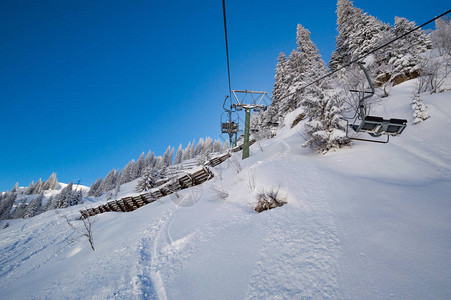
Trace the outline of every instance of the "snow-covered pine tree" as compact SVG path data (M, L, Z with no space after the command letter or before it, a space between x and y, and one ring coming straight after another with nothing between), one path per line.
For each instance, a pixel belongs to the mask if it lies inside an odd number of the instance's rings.
M209 154L213 152L213 142L211 137L206 137L205 140L203 147L203 153L207 153Z
M215 140L213 144L213 152L219 152L223 151L223 143L222 145L221 141L217 140Z
M56 173L52 173L47 181L45 181L43 185L42 190L56 190L58 187L58 181L56 175Z
M337 25L338 35L336 39L336 50L332 53L329 65L332 71L337 69L345 65L351 61L368 53L380 45L386 32L390 30L390 26L371 16L365 13L359 8L353 6L353 2L349 0L338 0L337 5Z
M165 164L163 157L159 156L157 157L156 158L156 163L154 168L160 170L164 169L166 167Z
M193 158L199 155L203 152L204 139L203 138L199 138L199 140L195 148L194 154Z
M25 212L23 218L27 219L37 215L40 213L42 205L42 201L44 197L43 191L42 193L33 199L28 205L25 210Z
M149 150L145 158L143 172L144 170L145 169L149 167L152 168L154 167L156 162L155 159L154 153L150 150Z
M288 92L290 96L285 98L280 104L280 111L282 116L286 116L286 113L296 108L301 100L305 91L304 91L303 87L315 79L325 74L327 71L324 61L322 60L316 45L310 40L310 31L298 23L297 30L297 50L293 50L288 61L288 76L289 85Z
M431 33L431 37L434 48L439 50L439 53L442 55L446 54L451 56L451 19L447 18L441 18L436 20L436 29Z
M187 160L191 158L191 142L189 142L187 147L183 150L182 157L182 161L183 161ZM177 158L177 155L176 156Z
M88 192L87 196L90 197L97 197L101 196L103 191L102 189L102 185L103 179L100 177L92 184L89 191Z
M24 193L26 195L31 195L33 192L35 184L34 183L34 179L25 190Z
M124 184L129 182L133 180L134 178L135 160L133 159L125 166L120 175L120 184Z
M144 162L145 158L144 153L143 151L142 153L136 162L135 167L135 177L134 179L141 177L143 171L145 167L145 163Z
M100 188L103 193L105 193L115 188L116 184L116 182L118 179L118 173L116 169L114 169L110 171L102 182Z
M169 145L163 155L163 163L165 167L167 167L171 164L172 160L173 159L170 159L171 146Z
M279 123L281 118L279 111L280 109L280 104L284 98L288 93L288 65L288 61L284 53L280 52L277 63L275 71L275 80L272 92L272 102L267 111L265 121L272 123Z
M228 151L230 148L229 140L226 139L225 143L224 141L224 145L223 149L226 151Z
M52 204L54 200L54 196L52 194L45 204L42 209L43 212L46 211L50 210L53 204Z
M72 206L81 204L83 203L82 196L82 191L80 190L71 190L67 197L67 202L68 206Z
M33 190L33 194L40 194L42 192L43 184L41 177L36 183Z
M70 182L67 186L62 189L60 193L56 195L48 208L48 210L60 208L65 208L69 206L72 195L73 182Z
M308 93L304 96L301 104L305 109L306 116L308 120L305 124L305 130L307 137L303 147L310 147L321 153L325 153L332 150L337 150L341 147L349 144L349 139L346 138L345 128L346 124L340 118L341 114L344 110L343 101L341 101L338 94L332 90L325 90L324 88L316 86L308 87Z
M180 144L175 155L174 164L180 164L182 161L183 155L183 151L182 144Z
M0 203L0 220L8 219L10 217L10 213L15 201L17 197L17 194L14 192L8 192L10 193L6 193L6 195L2 201Z
M13 212L11 214L11 218L14 219L23 218L25 213L25 211L27 207L27 197L24 197L19 205L17 205Z
M146 191L152 188L156 185L157 180L161 178L161 174L162 170L160 170L153 168L146 168L143 173L143 175L137 184L136 189L137 192L141 192Z
M18 190L19 186L19 182L16 182L16 183L11 191L12 193L16 193Z
M431 48L431 41L424 31L420 29L412 32L406 37L396 41L378 54L377 57L385 56L385 60L378 59L378 64L381 65L385 63L386 68L385 70L379 67L378 73L378 77L390 78L389 82L395 85L410 79L418 77L420 73L421 54ZM411 22L404 18L399 17L395 17L395 24L390 39L400 36L410 31L417 26L415 22ZM376 83L381 84L379 79Z

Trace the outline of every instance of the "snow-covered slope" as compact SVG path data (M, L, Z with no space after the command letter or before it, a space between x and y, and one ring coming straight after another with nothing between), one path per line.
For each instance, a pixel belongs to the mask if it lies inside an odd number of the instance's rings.
M215 179L204 184L193 194L196 204L188 206L176 205L169 196L130 213L106 213L98 216L93 228L96 251L92 252L86 239L67 244L75 236L62 216L77 220L79 207L47 212L31 219L10 221L10 226L0 231L0 299L52 298L103 298L216 299L387 299L447 299L451 293L451 132L451 92L421 96L432 118L415 126L410 125L400 137L392 138L390 144L354 143L352 147L323 156L301 148L301 124L290 130L288 125L273 139L262 142L251 147L251 158L239 162L243 168L238 174L232 159L215 168ZM413 82L406 82L393 88L392 95L374 109L386 117L413 119L411 105ZM256 192L277 188L289 203L285 206L258 214L251 207ZM218 197L218 189L229 193L226 199Z

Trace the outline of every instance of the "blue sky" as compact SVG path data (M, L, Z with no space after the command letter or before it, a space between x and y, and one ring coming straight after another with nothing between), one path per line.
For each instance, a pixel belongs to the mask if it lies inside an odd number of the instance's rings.
M59 181L67 182L79 180L87 186L113 168L122 168L128 161L151 149L161 156L168 145L176 146L206 136L219 138L219 117L222 111L222 102L228 90L221 0L211 1L172 1L156 0L98 1L0 0L0 191L11 189L17 180L22 187L39 178L47 179L52 172L57 172ZM282 51L288 55L295 46L296 26L299 22L312 32L311 38L317 45L323 57L327 62L335 46L336 26L336 1L284 1L226 0L231 65L232 89L247 89L271 91L277 55ZM354 5L392 25L395 16L403 16L420 24L449 9L448 1L431 0L426 4L422 1L354 1Z

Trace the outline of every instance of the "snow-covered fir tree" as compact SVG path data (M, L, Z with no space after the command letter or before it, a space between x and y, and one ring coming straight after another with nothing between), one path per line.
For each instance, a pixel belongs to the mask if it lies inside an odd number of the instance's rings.
M199 155L203 152L204 140L203 138L199 138L199 140L195 148L194 154L194 158L195 157Z
M338 35L336 39L336 50L332 53L329 65L330 69L335 70L364 55L374 49L382 43L384 39L382 38L386 32L390 30L390 26L371 16L365 13L359 8L353 6L353 2L349 0L338 0L337 5L337 25Z
M100 190L104 193L114 189L119 178L118 170L114 169L110 171L102 182L101 185Z
M145 167L145 155L143 151L142 153L136 162L135 166L135 170L134 172L135 174L134 179L135 179L141 176L143 171Z
M14 192L9 192L8 194L7 192L0 203L0 220L2 220L6 219L10 217L11 209L12 209L14 204L17 197L17 194Z
M47 181L45 181L42 187L42 190L56 190L58 187L58 181L56 175L56 173L52 173Z
M192 158L192 153L191 142L189 142L187 146L183 151L182 156L182 161L187 160Z
M441 55L445 55L451 56L451 19L447 18L441 18L436 20L436 29L431 34L431 38L434 48L438 50Z
M33 217L37 215L41 212L42 203L44 196L43 191L41 194L36 197L32 200L30 202L26 208L24 214L23 218L25 218L25 219Z
M98 178L91 186L89 191L88 192L87 196L90 197L97 197L101 196L103 192L102 188L102 184L103 180L102 178Z
M155 162L155 157L154 153L150 150L149 150L145 158L144 162L144 166L143 170L149 167L153 168L155 166L156 160Z
M182 144L180 144L175 155L174 164L180 164L182 162L183 156L183 151Z
M165 173L165 168L161 169L150 168L146 168L143 173L142 177L141 178L138 182L136 187L136 191L141 192L146 191L154 187L155 186L157 181L163 177L164 177Z
M120 177L120 183L123 184L127 183L135 179L134 177L135 173L134 171L135 169L135 161L133 158L124 168L121 172Z
M350 141L346 136L345 130L346 123L340 119L342 113L345 109L337 93L332 90L327 90L322 87L312 86L308 90L301 103L304 109L307 119L305 125L307 138L302 147L310 147L321 153L325 153L332 150L336 150L343 146L348 145Z
M67 186L62 189L61 192L54 197L53 200L47 209L49 210L54 209L61 208L65 208L70 206L69 204L71 200L72 194L73 183L71 181Z
M222 145L221 141L217 140L215 140L213 144L213 152L219 152L223 151L223 143Z
M27 207L27 197L24 197L19 205L16 206L16 207L11 214L11 218L14 219L23 218L25 213L25 211Z

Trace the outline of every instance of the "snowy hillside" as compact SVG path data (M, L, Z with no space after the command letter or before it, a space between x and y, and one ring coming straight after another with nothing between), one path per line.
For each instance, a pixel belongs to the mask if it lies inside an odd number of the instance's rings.
M236 155L243 170L237 172L236 163L231 159L213 169L216 178L197 187L193 205L179 205L169 196L129 213L105 213L97 216L93 227L95 251L91 251L87 239L82 239L69 243L75 236L63 216L79 225L79 206L45 212L31 219L11 220L8 228L0 230L0 299L63 298L190 299L447 299L451 293L451 119L451 92L420 95L432 118L413 126L412 93L415 81L407 81L393 88L391 95L373 109L386 117L406 118L409 122L406 131L386 144L356 142L349 148L321 156L301 147L302 122L296 127L285 126L276 137L251 146L251 158L243 161ZM288 201L288 205L258 214L251 208L257 192L273 188ZM119 197L131 192L134 181L122 186ZM297 114L295 110L285 119L289 126Z

